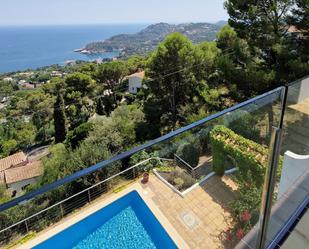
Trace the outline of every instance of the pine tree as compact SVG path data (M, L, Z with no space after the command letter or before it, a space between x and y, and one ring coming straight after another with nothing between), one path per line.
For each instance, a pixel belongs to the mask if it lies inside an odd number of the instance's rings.
M57 94L56 100L54 104L54 117L55 137L55 143L60 143L64 141L66 137L66 119L64 103L63 97L61 92L59 91Z
M225 6L229 15L229 24L236 32L239 37L248 43L251 52L256 58L257 69L263 72L264 76L260 74L259 78L267 79L260 88L263 92L269 89L286 84L303 76L308 74L308 49L306 49L308 42L308 0L250 0L246 1L240 0L226 0ZM296 26L297 32L293 31Z
M298 62L302 62L304 63L304 67L308 68L309 54L309 0L296 0L295 3L294 7L288 20L288 24L292 27L294 26L296 29L294 35L291 36L291 42L293 46L294 44L294 50L298 51L297 56L297 58ZM304 76L308 74L308 70L302 75Z
M285 45L287 34L287 28L286 21L293 5L293 0L261 0L257 1L253 0L246 1L240 0L227 0L225 6L229 15L229 23L234 29L239 37L246 40L249 45L252 52L259 57L259 67L268 75L269 81L265 85L264 91L269 88L273 88L279 85L286 83L286 76L282 74L282 68L289 58L283 58L282 54L286 50Z
M150 57L148 61L148 67L146 73L147 77L154 79L156 80L147 81L146 84L151 95L156 99L160 109L164 111L162 119L165 124L174 128L181 118L179 114L179 107L191 102L193 97L197 95L197 89L199 84L195 77L197 73L192 69L197 62L197 51L190 40L185 36L179 33L174 33L166 37L167 38L161 43L160 43L157 49ZM177 71L176 73L166 74L167 71L174 72L172 71Z
M101 97L97 100L96 107L96 113L100 115L104 115L106 114L105 111L103 102Z

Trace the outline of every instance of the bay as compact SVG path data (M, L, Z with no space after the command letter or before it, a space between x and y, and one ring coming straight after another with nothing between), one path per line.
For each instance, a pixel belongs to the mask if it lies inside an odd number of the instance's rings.
M105 24L103 25L79 25L57 26L0 26L0 73L17 71L20 70L33 69L54 64L58 64L62 65L69 60L90 60L108 58L113 58L119 54L116 52L99 54L97 55L87 55L74 52L74 50L83 47L88 43L103 40L115 35L124 33L128 34L135 33L146 27L146 24Z

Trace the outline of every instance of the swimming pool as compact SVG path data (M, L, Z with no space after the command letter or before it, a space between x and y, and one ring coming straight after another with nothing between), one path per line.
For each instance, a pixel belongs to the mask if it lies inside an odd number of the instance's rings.
M172 240L140 196L137 191L133 191L75 224L36 246L35 249L46 249L50 248L65 249L69 248L80 249L104 249L106 248L111 249L122 248L120 249L161 248L177 248Z

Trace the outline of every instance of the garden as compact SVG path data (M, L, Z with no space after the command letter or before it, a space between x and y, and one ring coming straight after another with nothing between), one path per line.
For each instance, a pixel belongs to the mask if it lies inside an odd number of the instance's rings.
M179 194L183 196L186 191L199 182L212 171L211 162L211 156L206 154L202 151L201 142L201 138L198 140L191 137L190 139L184 139L174 145L172 154L170 151L169 159L163 159L161 165L155 168L154 173L171 188Z
M239 241L245 234L251 230L254 225L258 222L262 191L266 167L267 167L268 152L267 148L257 143L243 137L235 133L235 132L224 126L216 126L210 133L210 138L212 147L213 161L213 169L217 175L223 175L225 170L224 165L226 160L230 160L232 158L237 169L237 173L233 174L232 179L238 186L238 197L236 200L229 204L228 208L233 217L234 223L233 229L230 229L224 232L224 237L229 243L232 241ZM279 172L282 165L282 157L279 160Z

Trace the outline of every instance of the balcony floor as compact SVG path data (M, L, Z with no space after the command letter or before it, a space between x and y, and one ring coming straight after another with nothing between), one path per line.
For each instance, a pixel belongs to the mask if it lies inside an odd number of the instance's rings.
M225 208L235 197L236 184L227 177L220 178L215 176L210 179L203 185L197 187L187 194L186 194L184 198L175 193L156 177L152 175L148 184L144 188L148 189L149 194L152 195L152 199L179 234L191 248L209 248L213 249L218 248L233 248L234 244L223 245L222 237L223 231L225 231L232 227L232 219L230 214Z
M298 223L281 247L283 249L302 249L309 248L309 211L307 210L306 212L299 221Z

